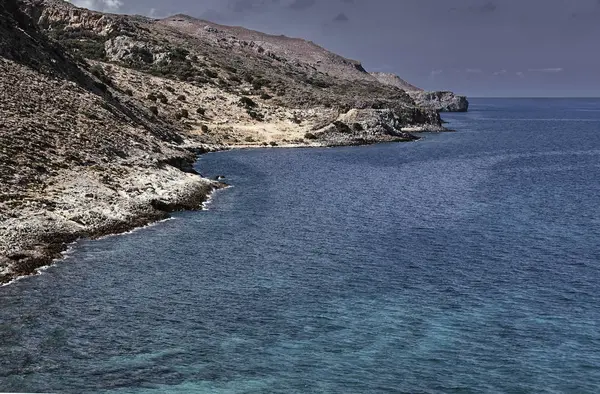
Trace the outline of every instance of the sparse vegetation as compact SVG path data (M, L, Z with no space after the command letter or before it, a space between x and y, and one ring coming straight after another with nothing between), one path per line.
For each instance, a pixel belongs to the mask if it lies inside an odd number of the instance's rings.
M252 99L246 96L242 96L239 101L244 107L249 108L254 108L258 105Z
M100 81L109 86L112 86L112 81L110 77L106 74L103 68L99 65L95 65L90 68L90 73L100 80Z
M305 139L310 140L316 140L318 137L314 134L310 132L307 132L304 136Z
M178 102L179 101L185 102L186 100L186 96L184 95L179 95L177 98Z
M155 106L150 106L149 108L150 112L154 114L154 115L158 115L158 108Z
M247 109L247 112L250 117L255 120L259 121L263 121L264 119L264 115L261 113L257 111L251 109Z
M156 94L157 99L163 104L167 104L168 102L168 100L165 94L161 92L160 92Z

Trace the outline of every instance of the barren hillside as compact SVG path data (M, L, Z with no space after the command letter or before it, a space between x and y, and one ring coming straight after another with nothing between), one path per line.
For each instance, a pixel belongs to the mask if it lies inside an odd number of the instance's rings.
M60 0L5 0L0 6L0 283L22 274L28 274L55 258L66 243L82 236L93 236L125 230L165 216L171 210L198 208L209 191L222 185L199 177L190 166L198 152L232 146L307 146L359 144L416 139L411 130L443 130L437 109L420 107L403 89L381 83L361 68L360 63L343 58L309 42L212 24L181 15L162 20L100 13L78 8Z

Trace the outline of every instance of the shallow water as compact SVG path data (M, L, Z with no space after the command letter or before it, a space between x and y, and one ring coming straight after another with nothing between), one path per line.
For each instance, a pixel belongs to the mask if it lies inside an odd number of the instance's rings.
M443 116L458 133L428 134L420 142L330 149L267 149L202 155L197 167L205 175L225 174L233 187L216 193L207 211L177 214L175 219L122 236L79 242L66 259L42 274L0 289L0 391L232 393L382 393L387 392L460 393L599 392L600 378L600 100L473 100L471 113Z

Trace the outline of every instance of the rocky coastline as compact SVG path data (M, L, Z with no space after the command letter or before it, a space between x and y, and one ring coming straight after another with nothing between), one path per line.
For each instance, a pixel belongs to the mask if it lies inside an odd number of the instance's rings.
M0 285L33 273L60 257L69 243L81 238L93 238L127 231L168 217L174 211L200 209L212 191L225 187L225 183L204 178L192 168L199 154L238 147L301 147L355 145L419 139L412 132L445 132L437 107L421 103L403 88L379 81L357 62L336 55L307 41L218 25L181 15L159 20L133 16L112 15L81 9L61 0L6 0L0 7L0 189ZM446 104L448 95L433 98Z

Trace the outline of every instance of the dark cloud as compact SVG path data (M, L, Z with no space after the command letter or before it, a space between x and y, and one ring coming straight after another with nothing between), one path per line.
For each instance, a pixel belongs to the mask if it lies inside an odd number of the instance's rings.
M349 20L349 19L346 14L342 13L341 13L334 17L333 20L335 22L348 22Z

